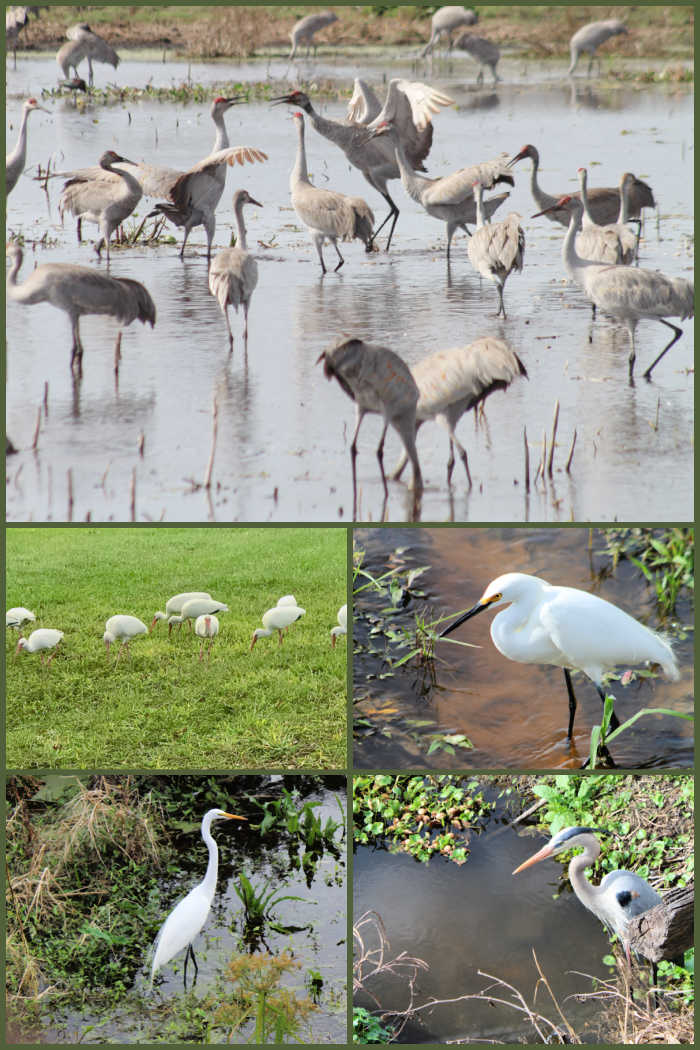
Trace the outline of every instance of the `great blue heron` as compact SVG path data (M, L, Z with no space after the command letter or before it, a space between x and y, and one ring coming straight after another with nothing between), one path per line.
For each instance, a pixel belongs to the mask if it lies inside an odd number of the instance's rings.
M226 322L228 332L230 353L233 351L234 341L228 314L228 307L233 306L236 311L242 305L244 316L244 343L247 348L248 334L248 312L250 302L258 281L258 269L256 260L247 250L246 229L242 210L247 203L262 207L245 189L239 189L233 195L233 207L238 233L238 240L235 247L224 249L218 253L213 260L209 272L209 290L218 301Z
M509 660L526 663L549 664L564 669L569 703L568 740L572 737L576 705L570 670L580 670L592 680L603 704L606 696L602 683L605 674L619 665L633 666L648 661L659 663L670 680L678 680L680 676L675 655L667 641L616 606L595 595L575 588L551 585L541 578L521 573L506 573L492 581L474 606L441 631L440 638L450 634L464 622L487 609L510 606L493 619L490 630L494 646ZM613 711L611 727L616 729L619 724Z
M272 636L277 630L279 638L279 647L283 641L283 632L297 620L305 614L306 610L295 605L288 604L278 605L264 612L262 618L263 628L257 628L252 635L250 649L251 651L259 638Z
M525 246L525 236L520 223L520 215L514 212L510 213L505 220L491 224L485 224L483 206L483 187L478 179L474 184L477 213L477 227L472 233L467 245L468 256L475 270L496 285L499 299L499 307L496 316L506 317L502 291L511 272L521 272L523 267Z

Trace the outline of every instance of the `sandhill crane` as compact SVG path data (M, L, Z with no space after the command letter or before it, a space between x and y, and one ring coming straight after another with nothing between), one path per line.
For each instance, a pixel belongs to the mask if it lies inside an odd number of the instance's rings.
M367 125L373 121L379 114L382 108L382 103L373 88L363 78L355 78L353 93L349 101L347 109L347 117L350 122Z
M314 187L308 176L305 146L303 113L297 112L292 115L297 130L298 142L296 157L290 176L290 190L292 203L297 215L310 232L318 254L323 274L327 273L322 252L324 240L328 240L333 244L339 259L336 271L344 264L344 259L338 247L337 239L350 240L357 238L363 241L366 251L370 251L374 216L366 202L359 197L349 197L338 192Z
M450 486L455 461L454 449L456 445L465 468L468 484L471 489L472 483L466 451L456 436L456 427L463 414L476 407L496 390L504 390L519 376L527 378L527 370L517 354L502 340L490 336L479 338L469 345L437 351L417 363L411 370L419 391L419 398L416 410L416 431L426 421L434 419L449 432L449 457L447 467L447 481ZM404 453L392 476L399 479L408 459Z
M596 49L610 37L621 34L627 35L628 31L626 25L617 19L592 22L582 27L571 37L570 42L571 63L567 73L572 75L578 63L581 54L585 52L590 55L588 74L590 76ZM600 62L598 58L599 69L600 71Z
M310 49L313 43L315 56L317 47L313 39L315 33L338 20L338 16L329 10L318 13L308 15L296 22L289 35L292 42L292 46L289 56L290 60L294 58L298 47L301 43L306 43L306 57L309 57Z
M54 629L43 628L33 631L28 638L20 637L15 652L15 657L22 650L28 653L40 652L40 661L44 665L44 652L52 648L54 651L46 662L46 666L48 667L56 654L58 644L64 636L64 632Z
M496 68L501 56L500 50L497 45L488 39L465 32L459 36L454 45L457 49L467 52L479 65L479 72L477 78L477 83L482 83L484 78L484 68L489 67L494 84L502 79L497 74Z
M365 414L376 413L383 416L384 425L377 451L385 498L388 499L388 487L383 464L383 447L389 425L394 427L402 441L413 468L413 481L415 500L419 498L423 488L422 476L415 443L416 421L416 407L419 396L419 390L409 368L399 356L388 348L366 343L356 337L341 340L324 351L316 362L324 361L324 373L329 380L335 377L344 391L356 403L356 425L350 450L351 454L353 485L353 521L356 517L357 500L356 465L358 433Z
M19 34L29 22L31 16L37 16L39 11L39 6L12 6L7 8L6 13L6 48L12 48L13 52L13 57L14 69L17 69L16 56L17 43Z
M339 609L337 614L338 626L335 626L330 630L332 647L335 648L338 636L347 634L347 603Z
M595 258L580 247L579 240L586 234L588 230L601 231L603 236L615 238L615 258L602 258L598 261L607 261L629 265L634 261L637 240L635 236L622 220L617 223L601 225L596 224L591 215L588 198L587 185L587 170L583 167L579 167L578 174L581 188L580 197L583 208L582 230L576 245L578 252L585 258ZM620 188L621 208L626 216L627 209L625 196L628 194L627 183L624 184L624 198L622 177Z
M222 250L214 257L209 272L209 291L218 301L226 322L228 332L230 352L233 352L234 341L228 314L228 306L233 306L237 313L239 305L243 307L244 319L244 342L247 349L248 331L248 311L251 298L258 281L258 269L256 259L247 251L246 230L243 215L243 208L247 203L262 207L245 189L239 189L233 195L233 206L238 232L238 241L235 247Z
M599 310L626 325L630 335L629 376L632 381L635 358L634 338L637 322L645 318L658 320L674 332L674 336L643 374L649 380L653 369L682 334L683 330L664 319L668 317L678 317L683 320L694 316L694 289L692 283L682 278L669 278L657 271L616 265L612 266L590 262L580 257L575 248L575 233L581 222L583 209L580 200L567 195L556 201L553 207L566 209L570 216L570 223L564 239L562 254L567 270L573 272L589 298Z
M229 608L226 604L207 596L206 598L192 598L183 604L179 614L169 616L169 625L180 624L189 619L195 620L200 616L218 613L229 612Z
M448 37L448 49L452 49L452 31L462 26L470 26L476 24L478 17L474 11L467 9L462 6L446 6L437 10L433 15L431 21L431 37L421 52L421 57L425 57L431 51L444 32Z
M209 592L181 592L168 599L165 606L165 611L157 611L154 615L148 632L152 631L158 621L168 621L170 617L181 612L182 608L186 602L196 598L211 599Z
M23 103L22 115L17 143L12 151L6 155L6 193L9 194L16 184L25 166L27 141L27 124L29 113L36 110L49 112L37 102L36 98L31 97Z
M110 259L110 239L112 234L125 219L134 211L142 196L142 189L138 180L128 171L115 165L126 160L114 151L108 150L100 156L99 167L106 172L117 175L116 179L91 178L78 174L65 183L59 199L59 213L62 220L65 212L98 224L102 236L95 246L96 254L101 255L102 247L106 245L107 263Z
M6 611L6 627L18 629L26 622L35 622L36 618L35 613L24 607L14 607Z
M114 666L118 664L123 649L129 656L129 644L132 638L148 633L148 628L141 620L134 616L117 614L111 617L105 622L105 631L103 635L107 654L109 654L110 645L118 640L121 642L117 655Z
M298 89L272 100L273 104L287 103L297 106L305 111L316 131L337 145L345 154L350 163L359 169L373 188L384 197L391 210L372 236L372 243L389 220L391 225L386 247L388 252L400 210L388 193L387 182L400 177L392 142L373 139L370 132L382 122L391 120L396 124L410 165L414 169L426 171L422 163L430 151L433 134L432 116L440 107L452 104L455 100L424 83L395 78L390 81L384 104L379 113L369 125L328 120L315 111L307 95Z
M447 243L447 257L449 261L451 241L457 229L461 228L469 234L466 222L476 222L476 203L474 195L474 182L480 180L488 189L499 183L514 185L514 178L506 164L507 153L498 158L465 168L446 176L431 179L413 171L408 163L403 145L393 122L386 121L379 124L373 131L373 137L388 135L393 144L403 186L409 196L423 207L427 214L446 223ZM484 202L484 213L488 220L510 194L506 193L495 196Z
M203 652L205 640L209 638L209 643L207 651L207 660L209 661L214 639L219 634L219 621L215 616L208 614L197 616L194 629L196 635L202 639L200 646L199 661L201 662L203 658Z
M149 322L153 328L156 320L156 309L150 294L140 282L127 278L118 278L100 273L90 268L71 264L53 263L39 265L21 285L17 283L17 276L23 260L23 251L19 245L11 243L5 251L11 263L7 276L6 290L8 298L26 305L48 302L67 313L71 322L73 340L71 360L71 370L81 375L83 347L79 330L79 319L85 314L105 314L114 317L123 328L137 319L143 323ZM121 343L121 329L117 338L117 350Z
M262 617L263 628L259 628L254 631L251 639L250 652L259 638L272 636L275 630L278 632L279 640L278 645L282 646L284 630L305 614L305 609L293 605L278 605L264 613Z
M524 258L525 242L524 232L520 225L520 216L512 211L503 221L486 225L484 222L482 198L483 190L481 183L476 180L474 187L477 211L477 228L472 233L467 246L468 255L473 268L496 284L499 298L499 308L496 315L506 317L503 296L503 290L506 280L512 271L521 272Z
M558 211L551 207L563 194L553 196L540 188L537 178L539 163L539 154L535 146L527 144L509 162L509 167L524 158L529 158L533 161L530 175L530 189L536 204L550 220L564 226L568 226L569 216L566 211ZM596 223L603 225L617 222L620 206L620 195L618 187L596 187L588 193L591 216ZM629 188L629 220L640 222L641 210L646 207L655 207L656 203L651 189L648 184L633 176L634 181ZM580 192L568 194L580 199Z
M88 61L89 77L89 85L93 86L93 61L110 65L116 69L120 61L119 56L107 41L92 30L88 24L82 23L71 27L65 32L68 40L59 50L56 57L57 63L62 71L64 78L69 79L71 67L78 77L78 66L86 57Z

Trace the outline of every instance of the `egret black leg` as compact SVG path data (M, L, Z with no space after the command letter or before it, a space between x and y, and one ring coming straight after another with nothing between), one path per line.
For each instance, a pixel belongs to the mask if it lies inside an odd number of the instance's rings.
M565 668L564 673L567 689L569 705L569 721L568 726L567 739L571 740L573 732L574 721L577 705L577 703L573 688L570 671Z
M198 972L198 968L192 945L190 943L186 953L183 974L183 979L184 989L187 989L186 979L188 959L191 957L195 973L192 987L196 983Z
M609 729L612 731L616 730L620 724L618 719L613 709L613 711L611 715ZM596 685L596 688L604 706L605 703L606 695L604 690L600 686Z

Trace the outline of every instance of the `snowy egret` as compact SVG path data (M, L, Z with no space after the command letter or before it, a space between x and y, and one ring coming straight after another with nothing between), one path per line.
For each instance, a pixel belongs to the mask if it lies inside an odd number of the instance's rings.
M630 964L630 948L627 932L627 921L660 903L662 898L645 880L635 873L624 870L614 870L605 875L599 886L593 884L585 877L585 870L600 856L601 848L595 834L610 835L610 832L601 829L584 827L572 827L561 830L536 853L514 870L513 875L536 863L562 851L583 846L584 852L573 857L568 867L568 876L576 895L583 905L597 916L622 941L628 962Z
M678 680L680 676L672 649L667 641L614 605L596 596L574 588L551 585L541 578L521 573L506 573L492 581L476 604L442 631L440 637L445 637L468 619L486 609L510 603L509 608L496 616L491 625L491 637L497 649L507 658L517 662L550 664L563 668L569 700L568 739L572 736L576 704L570 673L571 669L583 671L594 683L601 700L606 701L602 681L606 672L619 665L635 665L648 661L659 663L670 680ZM619 724L613 712L610 725L614 729Z
M337 614L338 626L333 627L330 632L331 636L331 643L333 648L335 648L338 635L347 635L347 603L339 609Z
M225 819L244 820L248 819L213 807L206 812L201 823L201 836L209 851L209 858L204 880L193 888L172 910L163 924L155 941L150 980L151 988L156 971L167 963L183 948L187 947L183 976L184 985L186 990L186 974L188 958L191 957L195 971L195 982L198 969L192 945L193 940L203 927L207 919L215 893L218 873L218 848L210 830L213 822Z
M128 646L131 639L139 635L149 633L146 625L136 617L129 615L116 615L109 618L106 622L103 637L106 647L107 654L112 643L119 639L121 643L114 666L116 667L123 649L129 652Z
M304 614L305 609L287 604L276 606L265 613L262 617L263 628L256 629L253 633L250 648L252 650L258 638L271 636L277 629L279 636L279 645L282 646L283 631Z
M168 599L165 606L165 611L158 611L154 614L149 631L152 631L155 626L157 621L162 620L168 621L170 617L181 612L183 605L188 601L198 598L211 598L209 592L182 592ZM173 628L171 624L169 631Z
M6 611L6 627L19 629L24 622L35 621L36 617L33 612L23 607L14 607Z
M204 640L209 638L209 644L207 652L209 660L214 638L219 634L219 621L214 615L200 615L195 622L195 634L202 639L200 649L199 660L201 661L203 657Z
M44 650L55 649L46 662L47 668L56 654L56 648L65 634L59 630L42 628L32 632L28 638L20 637L15 652L15 656L22 650L31 653L39 652L41 663L44 664Z

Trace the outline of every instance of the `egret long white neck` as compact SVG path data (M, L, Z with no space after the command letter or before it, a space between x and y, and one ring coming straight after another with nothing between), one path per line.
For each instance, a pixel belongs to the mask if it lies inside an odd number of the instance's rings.
M218 847L211 833L211 820L202 827L202 837L207 846L209 853L209 859L204 879L201 884L204 891L211 901L214 896L216 888L218 869Z

